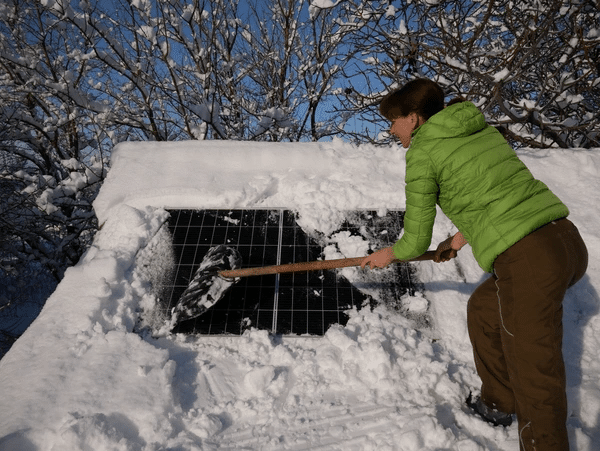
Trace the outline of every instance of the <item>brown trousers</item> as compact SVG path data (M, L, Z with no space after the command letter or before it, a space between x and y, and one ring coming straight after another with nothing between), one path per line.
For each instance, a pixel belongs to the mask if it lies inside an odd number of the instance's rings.
M477 288L470 298L468 306L468 325L470 338L473 345L476 367L482 382L482 399L486 405L507 413L517 413L521 451L564 451L569 449L566 426L567 410L565 370L562 353L562 302L567 288L582 278L587 268L588 256L586 247L576 227L568 219L560 219L543 226L522 239L498 256L494 264L494 274Z

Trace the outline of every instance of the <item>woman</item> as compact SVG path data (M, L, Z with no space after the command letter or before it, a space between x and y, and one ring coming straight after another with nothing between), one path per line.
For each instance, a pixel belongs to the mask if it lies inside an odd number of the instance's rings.
M385 267L395 259L407 260L423 254L430 246L437 202L460 232L439 244L435 261L445 261L456 256L458 250L468 242L479 265L492 275L475 290L468 302L467 319L477 370L482 382L481 395L477 400L468 400L469 405L486 420L496 425L511 425L513 413L517 416L521 450L569 450L566 426L567 406L562 348L562 301L566 290L583 276L587 267L587 250L575 226L567 218L569 210L541 181L535 179L499 132L487 124L481 112L471 102L459 101L444 108L444 93L440 86L429 80L417 79L385 97L379 110L391 123L391 131L409 149L406 155L406 208L403 237L391 247L380 250L363 259L362 267Z

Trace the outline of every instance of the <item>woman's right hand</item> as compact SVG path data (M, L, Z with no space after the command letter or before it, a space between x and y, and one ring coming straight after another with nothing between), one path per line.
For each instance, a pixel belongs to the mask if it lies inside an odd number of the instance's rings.
M372 269L379 268L384 268L390 264L395 260L395 256L393 251L393 247L388 247L379 250L367 256L363 259L360 266L364 269L368 266Z

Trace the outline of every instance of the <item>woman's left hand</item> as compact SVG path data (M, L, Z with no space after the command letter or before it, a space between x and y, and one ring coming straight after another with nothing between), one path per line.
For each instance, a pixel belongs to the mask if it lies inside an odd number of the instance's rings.
M439 244L436 250L436 253L434 257L434 262L438 263L443 262L449 261L457 256L457 250L452 248L452 241L454 237L450 237L444 241Z
M361 268L368 266L372 269L377 268L383 268L387 266L393 262L396 258L393 251L393 247L388 247L379 250L368 256L363 259L361 263Z

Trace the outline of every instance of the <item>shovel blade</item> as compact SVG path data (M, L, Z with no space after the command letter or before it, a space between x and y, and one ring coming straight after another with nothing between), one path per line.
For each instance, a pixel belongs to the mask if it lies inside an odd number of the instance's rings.
M235 283L237 279L226 279L219 276L220 271L240 268L242 261L241 256L237 250L223 245L220 245L209 249L185 291L181 296L177 304L171 311L171 327L179 322L195 318L203 314L223 297L229 288Z

